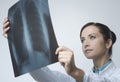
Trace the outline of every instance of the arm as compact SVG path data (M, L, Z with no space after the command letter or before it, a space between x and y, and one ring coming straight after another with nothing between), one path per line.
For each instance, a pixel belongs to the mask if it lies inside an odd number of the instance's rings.
M57 47L56 54L58 54L58 59L61 64L65 69L67 73L71 76L78 82L83 82L84 75L84 71L76 67L74 61L74 56L72 50L69 49L65 47L62 46L58 48Z

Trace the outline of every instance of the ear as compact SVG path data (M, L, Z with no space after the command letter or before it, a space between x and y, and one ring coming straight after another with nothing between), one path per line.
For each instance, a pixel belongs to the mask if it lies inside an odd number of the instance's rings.
M108 39L106 43L106 48L108 48L109 49L112 45L112 40L110 39Z

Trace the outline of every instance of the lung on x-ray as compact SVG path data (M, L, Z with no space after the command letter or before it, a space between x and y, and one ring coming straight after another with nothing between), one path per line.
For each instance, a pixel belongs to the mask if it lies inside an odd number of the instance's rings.
M45 66L53 63L58 61L58 59L56 55L55 56L55 51L58 46L55 36L54 31L52 25L49 9L48 2L48 0L20 0L10 8L8 12L8 16L10 23L10 30L8 33L8 40L11 57L12 62L15 76L16 77L21 75L32 71Z

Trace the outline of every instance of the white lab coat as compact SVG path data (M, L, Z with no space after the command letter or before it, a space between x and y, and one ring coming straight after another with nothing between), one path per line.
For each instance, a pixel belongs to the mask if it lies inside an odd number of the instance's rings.
M34 71L30 73L33 78L38 82L76 82L75 79L74 79L70 76L66 74L64 68L62 66L61 67L59 63L55 63L57 64L51 65L51 67L47 67L40 69ZM116 67L114 63L112 61L108 66L98 73L97 74L95 73L91 70L90 73L86 73L85 76L86 77L84 81L82 82L120 82L120 69Z
M112 61L107 67L98 73L94 73L91 69L91 72L89 74L85 74L85 78L84 82L120 82L120 69L116 67L114 63Z
M66 73L63 67L64 66L60 66L62 65L58 62L58 63L53 64L49 66L45 67L41 69L36 70L31 72L30 75L38 82L76 82L75 79L74 79Z

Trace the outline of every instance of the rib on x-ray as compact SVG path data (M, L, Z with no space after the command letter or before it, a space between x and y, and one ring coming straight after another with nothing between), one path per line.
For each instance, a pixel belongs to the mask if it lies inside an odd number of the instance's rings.
M11 57L14 71L15 77L19 76L21 75L32 71L45 66L52 63L57 62L58 60L57 56L55 55L55 51L58 46L55 36L51 21L48 4L48 0L20 0L10 8L8 12L8 16L10 23L10 30L8 33L8 40Z

